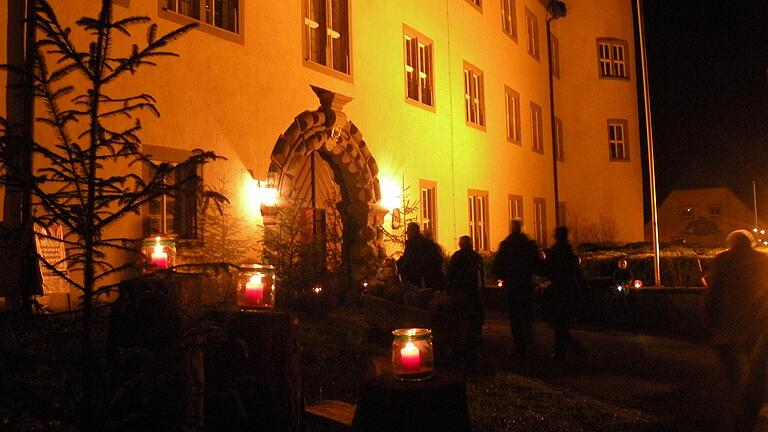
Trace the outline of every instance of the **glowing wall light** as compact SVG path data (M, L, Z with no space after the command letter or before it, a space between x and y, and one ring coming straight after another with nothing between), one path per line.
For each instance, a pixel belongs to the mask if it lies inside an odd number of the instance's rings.
M271 207L277 205L278 191L276 188L268 186L267 182L260 181L246 176L242 189L244 204L249 214L254 215L261 215L261 205Z
M400 207L402 202L402 190L397 184L397 183L388 178L380 177L380 183L381 199L380 204L385 208L391 212L393 210Z

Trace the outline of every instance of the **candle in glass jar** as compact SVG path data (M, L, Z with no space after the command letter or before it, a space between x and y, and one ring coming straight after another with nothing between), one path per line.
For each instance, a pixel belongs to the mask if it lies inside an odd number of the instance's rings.
M156 245L152 254L151 255L151 264L152 264L161 268L166 269L168 268L168 254L162 250L164 246Z
M253 275L246 284L245 289L245 297L250 301L257 303L261 303L263 299L264 289L264 285L261 275Z
M407 342L405 347L400 350L401 358L401 363L402 369L406 372L418 372L421 366L421 362L420 353L419 349L411 342Z

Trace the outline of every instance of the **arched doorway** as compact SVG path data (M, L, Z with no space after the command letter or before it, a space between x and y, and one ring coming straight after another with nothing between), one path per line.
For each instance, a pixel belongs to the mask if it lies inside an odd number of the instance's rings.
M269 172L286 204L306 207L311 221L313 233L322 232L328 242L323 259L326 265L339 266L345 283L351 286L369 273L376 259L379 241L377 228L386 212L379 204L381 197L377 164L356 126L346 118L342 107L352 99L312 85L313 90L320 100L320 107L316 110L301 113L278 139L272 152Z

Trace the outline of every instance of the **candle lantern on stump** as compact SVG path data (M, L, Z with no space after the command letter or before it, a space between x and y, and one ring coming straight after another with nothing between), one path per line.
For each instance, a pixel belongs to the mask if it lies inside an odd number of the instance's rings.
M159 235L157 236L144 239L142 243L142 253L144 260L144 264L143 269L145 274L160 270L172 268L175 264L176 251L175 238L168 236Z
M270 309L274 307L275 282L275 273L274 266L270 265L256 264L246 264L241 267L241 272L238 280L237 293L237 302L239 307L243 310Z
M406 381L419 381L429 379L432 375L434 371L434 359L432 337L432 330L423 328L412 328L410 329L397 329L392 332L394 336L392 347L392 355L393 373L398 379Z

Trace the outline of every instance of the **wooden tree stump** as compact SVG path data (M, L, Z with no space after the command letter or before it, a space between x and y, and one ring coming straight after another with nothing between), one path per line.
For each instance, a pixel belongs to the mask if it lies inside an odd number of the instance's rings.
M284 312L268 311L243 312L232 310L215 312L212 321L221 328L221 333L215 337L209 337L205 352L206 370L206 418L207 430L233 430L298 432L303 408L300 379L298 335L299 321Z

